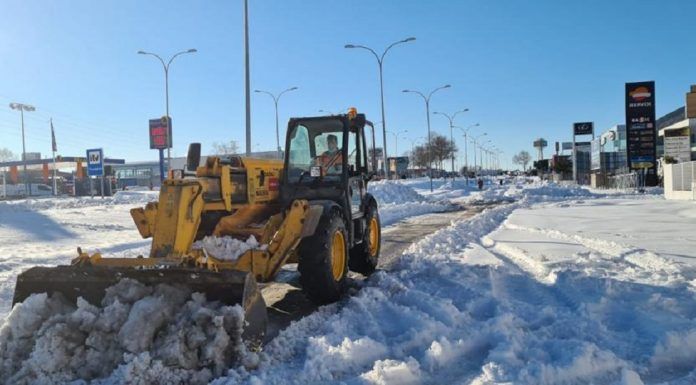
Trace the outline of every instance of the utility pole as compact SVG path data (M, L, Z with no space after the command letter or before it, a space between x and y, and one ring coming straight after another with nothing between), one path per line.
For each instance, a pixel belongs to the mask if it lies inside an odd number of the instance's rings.
M279 160L283 157L281 155L282 151L279 142L279 128L278 107L278 103L280 98L284 93L298 89L298 87L291 87L281 92L276 96L270 92L262 90L255 90L253 92L266 94L272 97L275 107L275 122L276 128L277 150L277 154Z
M430 189L432 193L433 188L432 161L432 146L431 139L430 116L430 107L429 105L430 99L434 93L442 89L450 88L452 86L447 84L433 90L426 96L422 93L418 91L410 90L406 89L401 92L408 93L414 93L421 96L425 101L427 121L428 139L428 165L429 169Z
M10 103L9 105L11 109L20 111L21 120L22 142L23 153L22 157L23 163L23 169L25 189L27 196L31 196L31 187L28 176L27 167L26 151L25 140L25 134L23 113L24 111L31 112L35 111L35 107L26 104L18 103Z
M246 135L245 148L247 157L251 155L251 131L250 90L250 77L249 54L249 42L248 19L248 0L244 0L244 36L245 58L245 90L246 112L245 118L246 120Z
M381 56L376 53L373 49L362 45L347 44L343 47L349 49L358 48L365 49L371 52L377 59L379 71L380 87L381 109L383 133L383 170L386 179L388 177L387 158L386 120L385 118L384 97L383 74L383 62L385 56L390 49L396 45L417 40L414 36L408 38L395 42L388 46L383 52Z
M173 141L172 136L171 119L169 113L169 91L168 81L169 69L172 62L179 55L198 52L194 48L182 51L175 54L166 62L157 54L149 52L143 51L142 50L137 52L139 54L153 56L159 60L163 66L165 78L165 101L166 125L168 140L169 141L167 149L167 170L171 170L171 144ZM164 180L163 151L162 149L159 150L160 158L160 181Z
M433 114L437 114L445 116L449 121L450 133L450 142L454 145L453 129L454 127L454 120L457 115L457 114L469 111L469 110L470 109L466 108L464 109L456 112L452 115L451 116L445 113L437 112L433 112ZM453 181L454 179L455 172L454 159L455 155L453 150L452 154L451 161L451 170L453 174Z

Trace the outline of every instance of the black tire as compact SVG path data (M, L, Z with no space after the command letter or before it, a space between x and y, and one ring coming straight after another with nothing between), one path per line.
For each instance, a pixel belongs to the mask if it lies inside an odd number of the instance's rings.
M302 240L300 248L298 269L300 273L300 281L303 291L307 297L315 303L322 304L334 302L340 299L346 288L346 280L348 269L348 236L343 218L339 212L332 210L332 212L325 214L321 219L317 227L315 234ZM336 268L341 271L334 271L334 255L338 255L338 260L341 252L338 248L334 253L334 243L341 243L335 238L342 236L342 264L337 261Z
M357 244L351 249L350 253L349 266L350 270L368 276L374 272L377 266L381 249L381 224L378 211L376 206L370 205L367 210L365 218L366 220L366 227L361 244ZM377 238L376 245L373 246L370 237L371 226L376 224L376 232Z

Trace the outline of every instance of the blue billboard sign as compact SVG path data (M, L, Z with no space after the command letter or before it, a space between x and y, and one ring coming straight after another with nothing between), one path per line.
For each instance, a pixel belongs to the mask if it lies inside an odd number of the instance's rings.
M88 149L86 152L87 162L88 176L104 176L103 157L103 149Z

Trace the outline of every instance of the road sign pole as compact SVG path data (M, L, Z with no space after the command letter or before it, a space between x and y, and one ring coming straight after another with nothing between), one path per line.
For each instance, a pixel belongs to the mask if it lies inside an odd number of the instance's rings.
M164 151L163 149L159 149L159 159L160 177L160 181L163 182L164 178Z
M101 178L101 198L104 199L104 175L102 175Z

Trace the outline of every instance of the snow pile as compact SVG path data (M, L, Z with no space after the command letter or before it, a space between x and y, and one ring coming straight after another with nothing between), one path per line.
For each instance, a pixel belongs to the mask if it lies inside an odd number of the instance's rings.
M374 196L377 201L382 226L388 226L408 217L435 212L441 212L454 209L454 205L448 201L430 199L423 196L417 192L411 187L399 181L381 180L383 181L371 182L368 186L368 192Z
M371 193L380 204L411 202L418 202L426 200L412 188L396 181L382 180L383 181L370 182L368 185L368 192Z
M204 249L210 256L227 261L235 261L248 250L261 248L254 235L250 235L248 239L244 241L228 236L219 237L213 236L207 236L200 240L195 242L192 246L193 249Z
M255 354L247 352L241 340L243 312L240 306L228 306L206 302L204 295L165 285L149 288L135 281L125 279L108 290L100 308L79 299L76 307L63 301L60 296L49 297L45 294L34 294L14 308L0 329L0 377L7 383L17 384L69 382L75 380L97 380L92 383L205 384L235 362L254 366Z
M39 198L30 198L21 200L0 202L0 213L4 211L42 211L54 209L66 209L81 208L99 206L107 206L124 204L133 205L142 205L152 201L158 201L159 191L151 191L119 191L110 197L101 198L100 196L90 197L61 197Z
M537 253L515 254L496 246L510 234L496 234L515 212L520 212L540 223L549 223L549 216L539 214L535 203L548 199L552 207L560 208L563 197L573 196L574 192L538 191L514 203L487 210L470 220L457 222L428 236L411 246L391 272L380 271L373 275L358 294L339 304L324 307L287 328L265 348L257 371L233 370L215 384L357 383L365 384L437 383L516 384L690 384L696 382L696 296L687 281L695 276L687 266L665 262L663 256L653 264L638 265L633 258L624 265L620 256L594 259L588 262L558 264L555 259ZM626 246L611 249L612 244L588 241L606 252L624 253ZM570 247L570 238L559 239L540 248ZM662 270L675 276L682 273L684 280L662 281ZM661 207L654 210L681 211L686 204L680 203L672 207ZM650 270L660 273L652 282L641 280ZM593 200L598 206L607 207L613 200ZM585 232L595 222L578 221ZM535 246L535 237L527 243L523 237L519 244ZM646 208L657 203L642 200ZM641 211L636 208L624 207L624 211ZM554 280L543 279L551 271ZM567 260L578 258L570 251ZM568 219L561 216L558 221L566 223ZM568 212L574 219L578 213Z

